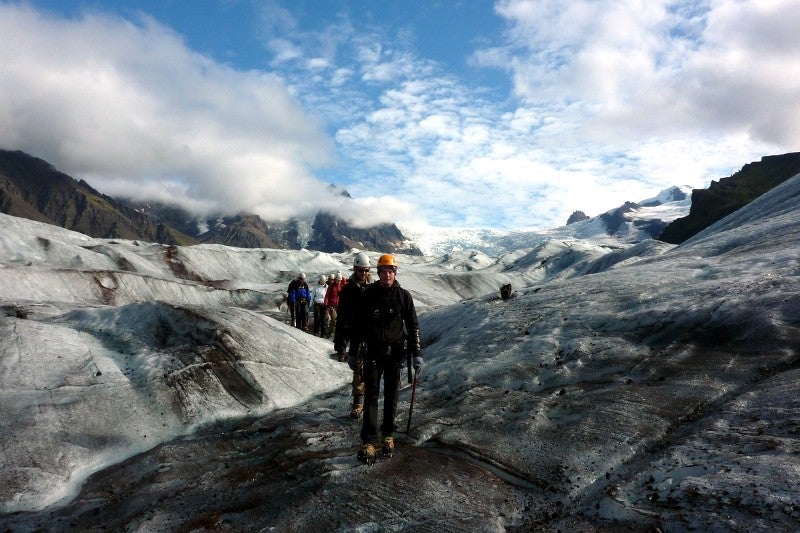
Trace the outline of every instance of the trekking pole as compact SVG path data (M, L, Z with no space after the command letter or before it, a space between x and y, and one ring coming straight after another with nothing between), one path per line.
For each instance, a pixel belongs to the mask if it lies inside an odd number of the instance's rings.
M407 428L406 433L410 434L411 425L413 409L415 398L417 386L418 379L417 378L417 373L418 372L414 371L413 376L413 382L411 398L410 402L410 406L407 424Z

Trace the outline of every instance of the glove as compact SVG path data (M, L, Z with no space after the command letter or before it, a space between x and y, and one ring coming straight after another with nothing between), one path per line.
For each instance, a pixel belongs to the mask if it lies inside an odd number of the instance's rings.
M414 356L412 359L412 364L415 372L418 373L420 372L424 365L424 362L422 356L417 355L419 356Z
M356 371L358 367L358 362L359 362L357 354L351 353L350 353L348 357L348 364L349 368L353 371Z

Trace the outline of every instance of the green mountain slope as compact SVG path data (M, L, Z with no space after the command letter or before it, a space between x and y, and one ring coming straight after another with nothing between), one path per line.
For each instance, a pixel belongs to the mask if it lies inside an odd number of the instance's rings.
M77 180L57 170L46 162L20 151L0 150L0 212L56 225L94 237L105 238L138 239L150 242L185 245L193 244L197 241L175 229L162 224L110 197L98 192L82 180Z

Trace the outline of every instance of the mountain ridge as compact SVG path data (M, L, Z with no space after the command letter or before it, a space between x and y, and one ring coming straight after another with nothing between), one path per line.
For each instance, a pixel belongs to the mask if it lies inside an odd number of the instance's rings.
M363 229L354 227L331 213L319 212L312 218L269 222L254 214L217 215L199 219L179 207L156 202L148 203L110 197L94 189L87 183L61 172L45 161L23 152L0 149L0 211L77 231L93 237L134 239L171 245L216 244L247 248L308 249L337 254L355 249L417 255L434 255L469 249L496 256L524 247L530 248L549 239L592 239L622 246L635 244L645 239L658 239L671 244L680 243L761 195L800 171L800 152L762 157L760 161L746 164L735 174L711 183L708 189L692 189L687 186L669 187L653 198L625 204L591 218L580 211L573 212L565 226L543 230L508 230L430 229L417 233L390 223Z
M159 223L127 206L123 203L94 189L83 180L77 180L60 171L45 161L20 151L0 150L0 209L5 213L55 225L100 238L138 239L169 244L194 244L193 239L175 229Z
M707 189L693 189L692 194L691 207L688 215L675 220L665 228L658 238L672 244L682 243L709 226L744 206L800 172L800 151L778 155L765 156L759 161L746 164L737 172L718 181L712 181Z
M421 255L421 251L405 237L395 224L384 224L364 229L354 228L334 215L319 212L311 222L295 219L279 222L269 222L254 214L217 215L201 220L179 207L156 202L148 203L110 197L94 189L87 183L61 172L48 162L24 152L0 149L0 212L51 224L99 238L118 238L174 245L215 244L246 248L302 249L307 246L318 251L333 253L348 251L354 247L365 250Z
M523 248L530 248L552 239L586 239L616 247L632 245L647 239L655 239L672 220L689 213L691 186L683 185L669 187L654 197L635 202L629 202L593 217L588 217L581 211L575 211L569 218L565 226L541 230L512 230L508 231L481 229L475 230L444 230L437 234L417 234L410 237L417 239L417 243L428 255L442 255L461 250L474 250L495 257Z

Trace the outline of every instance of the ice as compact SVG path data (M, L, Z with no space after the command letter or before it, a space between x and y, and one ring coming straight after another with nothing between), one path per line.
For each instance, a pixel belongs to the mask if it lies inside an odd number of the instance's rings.
M249 529L304 530L324 524L331 530L592 530L794 530L800 522L797 398L800 307L800 175L678 246L650 241L616 245L571 237L532 242L498 258L468 249L436 257L399 256L398 281L412 292L419 311L426 365L420 377L411 434L399 433L397 454L371 468L357 464L358 424L347 419L350 371L331 357L332 343L290 327L276 303L298 271L313 276L348 270L353 254L202 246L187 248L90 238L46 225L0 214L0 366L1 522L9 529ZM403 384L398 424L405 429L410 386ZM514 297L502 301L498 287L512 282Z

